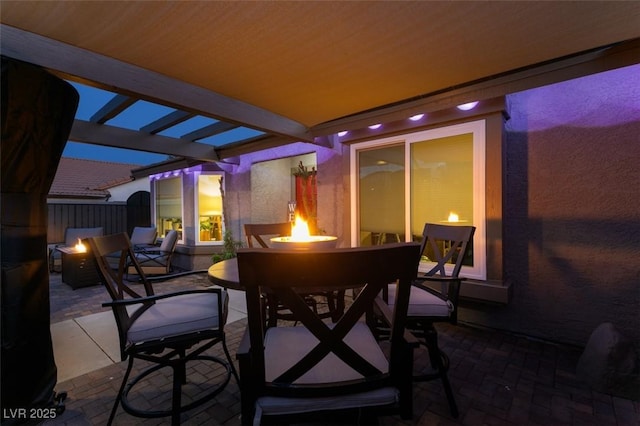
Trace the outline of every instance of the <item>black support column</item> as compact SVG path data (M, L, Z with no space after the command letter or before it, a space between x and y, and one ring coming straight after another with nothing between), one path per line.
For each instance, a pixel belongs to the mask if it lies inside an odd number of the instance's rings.
M2 274L1 279L1 386L2 424L24 422L34 409L51 404L57 379L57 371L53 354L50 330L49 281L47 262L47 195L72 126L79 99L78 93L72 86L38 67L2 57L1 68L1 197L0 201Z

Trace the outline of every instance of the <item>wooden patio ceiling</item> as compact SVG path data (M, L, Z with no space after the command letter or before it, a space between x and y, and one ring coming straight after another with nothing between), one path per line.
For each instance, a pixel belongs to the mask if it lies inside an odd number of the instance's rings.
M2 55L39 65L64 78L113 92L115 97L88 120L76 120L70 140L205 160L221 160L251 151L298 141L330 145L335 133L445 108L469 101L486 99L639 62L640 54L640 2L206 2L29 2L5 0L0 3L0 46ZM140 99L172 108L172 112L132 130L107 124ZM215 147L198 141L240 127L262 131L260 135ZM209 117L217 121L178 137L163 136L158 133L194 116Z

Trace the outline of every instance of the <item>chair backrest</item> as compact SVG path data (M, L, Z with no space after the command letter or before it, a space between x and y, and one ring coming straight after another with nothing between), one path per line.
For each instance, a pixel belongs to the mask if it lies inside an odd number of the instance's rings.
M178 232L175 230L169 230L166 234L160 246L160 251L172 253L175 249L177 242L178 236Z
M130 239L132 245L152 245L156 242L157 234L157 229L154 227L134 227Z
M260 395L299 396L323 396L354 392L358 392L396 385L397 375L402 363L400 347L404 342L403 337L411 281L417 274L419 243L402 243L372 247L312 251L245 249L238 250L239 279L246 291L250 353L256 379ZM263 320L261 296L264 291L273 292L281 303L291 310L301 325L309 330L318 340L318 344L295 365L268 382L265 375L264 335L266 326ZM389 309L380 297L381 289L398 279L398 294L394 314L388 313L393 319L391 323L391 344L388 370L382 371L349 347L344 338L376 304L381 309ZM357 296L335 325L326 325L304 300L302 295L311 291L349 289L357 289ZM349 378L339 382L306 385L296 381L319 363L329 354L337 357L359 374L359 379Z
M421 256L426 256L430 261L435 263L432 269L425 274L429 276L436 275L458 277L465 257L471 246L470 242L472 241L475 230L474 226L461 226L426 223L423 230L423 239L421 245ZM449 269L448 274L446 264L450 264Z
M423 238L421 246L421 256L425 256L436 264L424 275L458 278L464 260L471 248L475 227L469 226L446 225L426 223L423 230ZM449 315L449 319L452 324L457 324L458 300L462 278L453 280L449 279L440 281L440 294L448 300L453 308Z
M245 224L244 227L248 248L254 248L253 239L255 239L262 248L269 248L269 245L263 237L267 237L290 236L292 224L288 221L283 223L257 224Z
M112 300L122 300L126 298L139 298L143 296L128 286L124 279L128 267L132 266L136 269L138 276L138 281L142 282L146 297L154 294L152 286L144 274L137 260L127 234L122 233L104 236L88 238L87 242L96 261L96 265L103 284L106 288ZM126 334L132 319L125 306L112 306L119 333L122 360L126 358L125 352L126 344ZM118 257L118 267L114 269L109 262L109 255Z
M83 239L97 236L101 236L104 234L103 227L95 227L91 228L67 228L65 231L65 246L73 246L78 243L78 239L82 240Z

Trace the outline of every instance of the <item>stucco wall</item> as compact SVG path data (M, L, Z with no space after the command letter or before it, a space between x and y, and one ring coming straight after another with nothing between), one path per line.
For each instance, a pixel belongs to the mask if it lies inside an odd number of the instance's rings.
M503 241L505 279L512 283L513 297L507 306L480 304L462 307L459 320L555 341L584 345L597 324L611 320L627 337L640 341L640 65L511 95L508 99L510 117L505 126L504 203ZM343 174L348 148L339 144L333 149L300 143L242 156L239 166L228 166L225 207L234 237L245 238L240 227L251 220L251 163L316 151L318 166L318 207L319 227L329 234L339 236L341 246L348 246L349 201L345 196L348 192L349 176Z
M225 206L228 224L227 228L232 231L235 239L245 241L242 225L255 221L257 217L266 217L258 211L263 209L265 201L260 194L251 194L252 189L251 168L252 164L264 161L312 153L316 153L317 168L318 202L318 227L328 234L340 236L339 245L342 240L343 228L342 224L343 202L342 171L342 157L338 154L342 149L341 145L335 149L304 143L296 143L282 147L265 150L241 156L239 166L227 166ZM288 187L284 191L288 195L279 201L271 200L274 210L278 212L280 220L286 220L287 206L290 191ZM264 185L275 185L282 188L283 182L272 178L270 182L264 182ZM286 167L282 172L286 181L290 183L290 168ZM252 201L259 204L255 212L252 205ZM267 192L271 192L261 185L258 189Z
M481 309L464 309L459 316L463 320L515 331L547 339L584 345L593 329L602 322L610 321L627 336L640 343L640 65L511 95L508 99L511 118L506 125L506 146L504 222L505 276L513 284L513 299L507 307L489 307Z

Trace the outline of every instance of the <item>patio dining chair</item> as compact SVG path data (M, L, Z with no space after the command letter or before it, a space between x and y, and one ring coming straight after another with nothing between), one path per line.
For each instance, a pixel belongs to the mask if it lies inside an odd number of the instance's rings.
M441 350L438 344L438 335L434 324L438 322L448 322L455 325L457 321L458 301L461 281L465 280L459 274L464 260L470 252L475 227L434 224L426 223L423 230L420 254L421 258L426 261L430 269L424 274L419 274L412 284L407 317L407 327L428 350L429 358L433 372L414 376L414 381L426 381L441 379L453 418L458 416L458 409L447 374L450 363L447 354ZM396 288L393 284L388 289L388 302L391 309L397 301Z
M258 243L259 247L266 248L271 248L267 241L272 237L291 236L292 225L289 221L282 223L250 224L244 224L245 233L247 240L247 247L254 248L254 240ZM317 310L318 301L316 300L316 296L324 299L327 308L322 317L327 317L338 318L344 309L344 300L345 294L344 290L339 290L335 292L316 292L306 295L305 300ZM277 298L272 295L265 295L265 302L267 305L267 309L265 313L269 326L276 326L278 320L295 321L295 317L285 308L278 302Z
M160 274L165 275L170 273L172 269L171 261L177 244L178 236L178 232L174 230L170 230L166 234L159 247L142 248L135 251L135 256L143 272L147 275L155 275ZM129 264L128 273L135 274L136 270L132 264Z
M157 237L157 229L154 227L134 227L130 239L131 243L134 248L134 251L138 251L151 248L155 246L156 241Z
M411 281L417 273L419 243L402 243L375 247L338 249L315 251L242 249L238 251L239 279L246 291L248 325L237 353L241 378L241 419L243 424L259 424L266 415L275 422L294 421L310 417L317 421L319 414L335 414L341 418L370 419L377 414L399 414L407 420L412 417L412 353L417 345L410 333L405 333L405 322ZM317 289L334 290L359 288L358 295L335 324L322 319L304 300L303 293ZM264 308L261 299L264 290L272 292L300 320L296 326L266 327L260 311ZM385 352L364 320L376 304L391 325L390 341ZM380 297L382 289L398 279L396 309L392 312Z
M221 288L196 289L156 295L150 282L146 277L136 257L127 234L123 233L100 237L89 238L87 242L96 261L99 273L112 301L102 305L112 308L118 330L121 359L129 361L108 421L111 425L120 403L126 412L135 416L149 418L171 417L171 424L179 424L182 413L208 401L224 389L232 374L239 379L227 348L224 329L228 311L228 293ZM153 388L153 373L169 366L173 372L170 408L147 410L130 403L129 395L136 385L151 375ZM188 401L183 405L183 390L187 384L187 363L194 361L222 366L225 372L211 383L198 383L184 391ZM128 285L124 278L130 261L139 275L145 294L140 294ZM129 382L134 360L142 360L152 364ZM222 344L226 361L204 353L218 343ZM112 268L107 258L113 252L120 253L117 270Z

